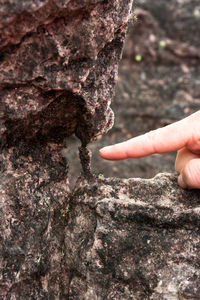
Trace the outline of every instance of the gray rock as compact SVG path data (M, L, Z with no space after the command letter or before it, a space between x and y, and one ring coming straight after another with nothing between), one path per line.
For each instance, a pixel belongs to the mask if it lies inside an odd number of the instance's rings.
M194 0L172 1L174 0L165 1L141 0L135 6L135 17L130 21L135 24L130 27L128 40L124 52L124 58L132 58L134 61L136 55L141 55L143 61L150 62L163 63L168 65L179 64L195 65L199 63L200 57L198 49L200 44L198 31L200 27L200 8L198 0Z
M199 288L200 277L199 250L200 235L199 231L200 221L200 191L184 191L177 186L177 179L175 175L165 174L160 174L152 179L119 179L113 178L101 179L91 182L81 182L73 194L70 206L68 225L65 231L65 257L69 270L70 277L69 294L69 299L132 299L136 300L147 299L159 300L200 299Z

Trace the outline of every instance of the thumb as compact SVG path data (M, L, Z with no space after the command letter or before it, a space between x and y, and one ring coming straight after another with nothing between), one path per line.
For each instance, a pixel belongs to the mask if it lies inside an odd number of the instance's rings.
M181 172L178 178L178 183L182 188L187 189L199 189L200 187L200 158L195 158L197 159L193 159L188 162L181 171Z

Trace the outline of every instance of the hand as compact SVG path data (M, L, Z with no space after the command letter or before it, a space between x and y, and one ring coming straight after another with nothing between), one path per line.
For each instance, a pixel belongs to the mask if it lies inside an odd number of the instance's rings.
M129 158L137 158L154 154L161 154L179 150L177 154L175 165L175 169L179 174L178 183L182 188L187 189L200 188L200 111L197 112L182 120L159 129L151 131L143 135L131 139L124 142L103 148L99 152L101 157L108 160L121 160Z

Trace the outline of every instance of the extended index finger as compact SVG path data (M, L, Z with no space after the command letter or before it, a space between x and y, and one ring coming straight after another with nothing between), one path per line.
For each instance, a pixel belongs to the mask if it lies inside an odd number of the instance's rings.
M145 134L131 139L121 143L106 147L100 150L100 154L102 158L109 160L120 160L130 158L137 158L150 155L155 153L160 154L175 151L180 149L187 145L187 144L191 138L192 132L192 128L189 123L191 116L162 128L157 129L149 132Z

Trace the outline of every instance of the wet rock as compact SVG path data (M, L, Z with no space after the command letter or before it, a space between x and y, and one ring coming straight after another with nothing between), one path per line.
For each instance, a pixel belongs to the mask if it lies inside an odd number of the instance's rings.
M176 175L160 174L152 179L120 179L110 178L102 180L98 179L92 185L82 181L75 191L71 203L68 226L65 231L65 257L70 276L69 283L69 299L132 299L136 300L147 299L159 300L164 299L172 300L185 299L198 299L198 287L200 279L199 250L200 235L198 230L200 223L200 191L183 191L176 184Z

